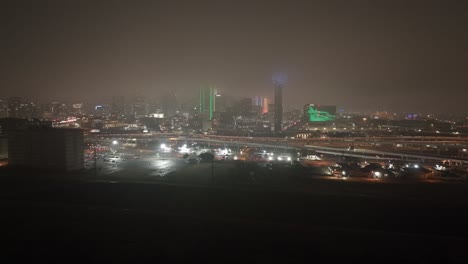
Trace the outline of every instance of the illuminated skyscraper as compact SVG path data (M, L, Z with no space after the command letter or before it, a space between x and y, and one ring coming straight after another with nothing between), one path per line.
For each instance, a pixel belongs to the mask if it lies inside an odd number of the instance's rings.
M275 87L274 110L275 117L274 118L274 128L275 132L279 132L282 131L282 117L283 113L282 102L282 90L287 81L287 77L285 74L279 73L275 73L277 74L274 74L272 79Z
M263 99L262 114L264 114L268 113L269 109L268 107L269 101L268 103L268 98L264 97Z
M268 112L268 98L263 96L256 96L252 98L253 105L254 105L256 109L259 109L259 113L264 114Z
M216 106L215 97L216 99L216 88L213 87L215 86L205 86L200 89L200 97L199 108L200 112L204 118L211 121L213 118L213 114L215 110Z

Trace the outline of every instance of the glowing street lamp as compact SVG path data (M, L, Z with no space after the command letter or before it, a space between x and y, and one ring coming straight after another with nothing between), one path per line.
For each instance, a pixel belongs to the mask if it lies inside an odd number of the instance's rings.
M110 149L112 153L116 153L117 151L116 146L117 148L118 142L117 140L113 140L111 144L111 148Z

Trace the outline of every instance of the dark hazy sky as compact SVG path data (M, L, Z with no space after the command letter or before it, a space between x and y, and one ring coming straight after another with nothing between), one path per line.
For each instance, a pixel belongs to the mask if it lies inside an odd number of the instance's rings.
M0 8L1 52L0 64L1 72L0 84L2 96L79 97L83 99L107 95L143 95L152 97L165 90L174 90L182 99L191 97L202 84L213 83L223 92L237 96L272 95L271 74L280 71L288 74L288 83L284 92L285 104L299 104L309 103L336 104L347 109L383 109L409 111L468 111L468 9L459 1L291 1L221 1L174 1L100 1L96 0L11 1Z

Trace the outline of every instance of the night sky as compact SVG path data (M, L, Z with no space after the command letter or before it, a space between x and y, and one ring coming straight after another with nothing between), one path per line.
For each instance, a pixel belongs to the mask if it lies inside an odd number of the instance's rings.
M182 102L194 95L202 84L215 84L223 93L238 96L273 95L271 77L274 72L285 72L288 76L288 84L284 91L285 104L300 105L307 103L335 104L349 110L429 111L434 112L468 112L468 9L459 1L272 1L194 1L103 1L67 0L49 1L3 1L0 10L1 96L36 96L44 99L61 97L85 99L113 95L142 95L153 98L165 91L175 91Z

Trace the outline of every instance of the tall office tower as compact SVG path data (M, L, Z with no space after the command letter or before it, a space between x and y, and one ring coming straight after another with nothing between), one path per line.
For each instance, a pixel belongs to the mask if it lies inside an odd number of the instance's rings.
M287 76L285 74L279 73L275 73L277 74L274 74L272 79L275 87L274 110L275 117L274 118L274 128L275 132L279 132L282 131L282 117L283 113L282 100L282 90L285 85L287 80Z
M252 99L250 98L241 98L239 102L238 103L238 107L239 109L237 111L238 114L246 116L247 115L251 114L253 106L252 103Z
M140 96L139 96L134 99L133 107L132 105L132 111L135 118L139 118L144 117L148 115L148 108L144 97Z
M123 116L125 113L125 100L124 96L113 96L112 99L111 110L111 114L114 115L119 116Z
M269 102L267 97L264 97L263 99L262 114L264 114L268 113L269 109L268 106Z
M17 97L11 97L9 98L8 99L8 117L13 118L19 118L20 111L21 105L21 98Z
M256 96L252 98L253 105L255 109L258 109L258 111L260 114L264 114L268 112L268 101L267 97L261 96Z
M167 92L163 95L161 104L162 110L166 116L174 116L179 109L177 98L175 93L173 92Z
M201 87L199 97L199 108L200 114L202 121L202 129L204 130L211 129L213 124L213 118L216 107L216 96L217 92L215 87L213 86L203 86L205 87Z
M200 89L200 99L199 103L200 107L199 106L200 113L206 117L206 119L211 120L213 119L213 114L215 110L216 107L215 102L216 93L216 88L213 87L215 86L205 86Z
M60 103L58 102L52 102L51 101L50 106L51 117L54 118L58 117L60 113Z
M254 96L252 99L252 104L255 106L262 106L263 104L263 97L261 96Z

